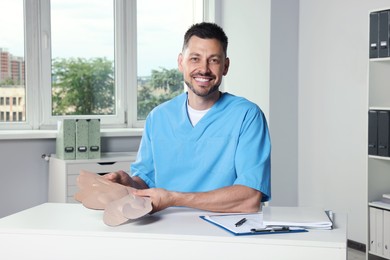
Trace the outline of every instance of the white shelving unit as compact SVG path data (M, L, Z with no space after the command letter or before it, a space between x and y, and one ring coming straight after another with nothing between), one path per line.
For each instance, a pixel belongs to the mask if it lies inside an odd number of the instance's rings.
M367 172L367 217L368 221L367 226L367 259L371 260L384 259L390 259L390 241L384 241L389 239L390 230L388 220L385 220L390 210L385 204L375 203L375 201L380 201L383 194L390 193L390 157L384 157L380 156L368 155ZM390 58L377 58L369 60L369 95L368 110L390 110ZM384 221L386 226L388 230L384 230Z
M72 160L57 159L55 155L51 155L49 165L48 202L74 203L78 202L73 198L78 189L77 184L77 178L81 169L100 174L121 170L128 171L130 170L130 164L136 160L136 153L127 153L103 153L100 159Z

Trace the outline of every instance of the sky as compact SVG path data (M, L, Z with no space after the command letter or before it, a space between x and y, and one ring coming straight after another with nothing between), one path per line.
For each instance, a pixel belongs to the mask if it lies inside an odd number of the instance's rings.
M52 58L59 58L81 57L86 58L105 57L113 61L114 53L114 43L113 0L51 0ZM138 36L137 34L138 76L145 76L150 75L150 70L162 67L169 69L177 68L177 57L181 50L184 33L193 22L192 0L139 0L137 7L138 16L137 23ZM0 48L6 48L12 54L16 56L24 56L23 35L23 0L0 0L0 10L8 10L0 15Z
M0 48L5 48L15 56L24 56L23 37L23 0L0 0L0 10L2 10L2 14L0 16Z

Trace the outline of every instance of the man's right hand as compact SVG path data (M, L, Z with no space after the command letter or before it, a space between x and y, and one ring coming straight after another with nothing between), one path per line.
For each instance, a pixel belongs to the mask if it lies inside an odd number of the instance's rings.
M132 182L133 182L129 174L121 170L115 172L113 172L103 175L104 178L110 181L121 184L127 186L131 186Z
M110 181L135 188L138 189L145 189L149 188L146 184L141 178L137 177L132 177L127 173L125 171L119 170L120 171L113 172L103 175L104 178Z

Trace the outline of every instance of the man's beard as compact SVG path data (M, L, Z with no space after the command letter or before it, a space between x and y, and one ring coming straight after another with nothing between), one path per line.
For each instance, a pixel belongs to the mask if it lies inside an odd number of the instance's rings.
M185 81L186 84L189 89L196 95L200 97L207 97L214 93L214 92L218 91L220 84L216 85L215 85L207 92L206 93L197 91L193 86L192 84L191 84L187 81Z

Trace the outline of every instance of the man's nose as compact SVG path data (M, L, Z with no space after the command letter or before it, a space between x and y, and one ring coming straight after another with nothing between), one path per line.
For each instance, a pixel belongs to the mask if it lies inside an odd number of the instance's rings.
M205 74L210 72L210 68L209 63L206 59L206 61L202 61L199 65L199 72Z

